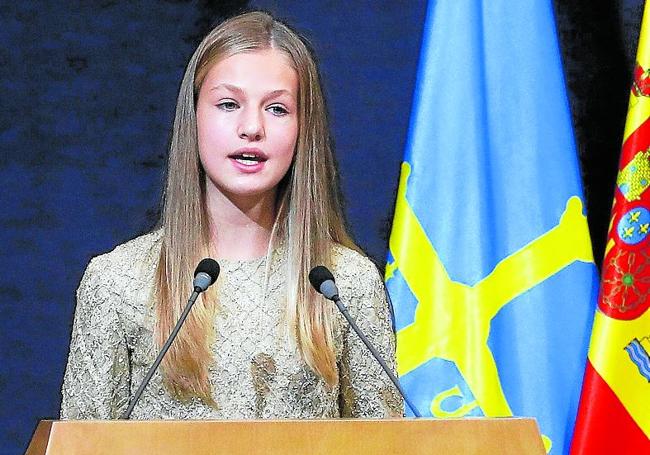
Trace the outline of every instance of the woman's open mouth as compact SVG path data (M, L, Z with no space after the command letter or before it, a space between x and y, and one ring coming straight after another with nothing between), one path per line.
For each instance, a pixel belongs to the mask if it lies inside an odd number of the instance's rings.
M257 149L241 149L230 155L228 157L233 163L238 170L245 172L257 172L263 168L265 163L268 159L266 155L261 151Z
M260 162L266 161L266 160L260 157L252 154L239 154L237 155L232 155L231 158L240 163L246 165L254 165Z

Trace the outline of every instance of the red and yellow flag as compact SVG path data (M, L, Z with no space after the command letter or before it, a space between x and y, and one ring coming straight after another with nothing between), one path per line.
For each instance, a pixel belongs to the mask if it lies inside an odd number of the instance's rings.
M650 189L650 71L650 11L646 3L644 12L631 91L613 207L603 267L598 308L595 317L578 415L571 450L571 454L650 454Z

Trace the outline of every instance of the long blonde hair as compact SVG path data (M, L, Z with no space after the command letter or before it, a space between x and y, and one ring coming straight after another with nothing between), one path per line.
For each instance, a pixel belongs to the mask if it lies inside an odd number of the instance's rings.
M271 238L270 251L282 241L286 242L286 283L287 319L304 361L332 387L337 383L338 377L333 339L333 312L330 304L313 292L308 280L309 268L319 264L331 265L330 253L334 242L357 250L346 230L340 202L340 193L335 162L330 141L326 109L316 63L305 41L284 24L263 12L250 12L229 19L212 30L202 41L191 58L182 81L177 104L169 157L167 181L164 193L162 221L163 237L157 274L156 293L157 300L155 337L158 345L162 346L179 317L191 288L192 273L197 262L208 254L210 244L209 219L206 208L205 175L199 160L195 103L205 75L214 64L235 54L272 48L286 53L297 74L299 81L298 106L298 135L293 165L278 186L277 214ZM164 382L173 395L181 399L197 396L212 404L211 390L208 378L208 367L213 360L211 345L214 338L214 318L217 305L215 292L208 291L195 306L162 364Z

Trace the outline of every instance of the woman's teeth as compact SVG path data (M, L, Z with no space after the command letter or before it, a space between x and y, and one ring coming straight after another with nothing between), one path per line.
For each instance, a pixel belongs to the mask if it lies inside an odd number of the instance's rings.
M259 157L253 155L247 156L249 155L242 155L234 158L236 161L242 164L247 165L253 165L257 164L260 160Z

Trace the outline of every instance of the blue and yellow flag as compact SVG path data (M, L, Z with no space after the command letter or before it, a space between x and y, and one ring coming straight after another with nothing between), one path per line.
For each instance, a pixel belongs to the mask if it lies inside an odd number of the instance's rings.
M500 0L431 0L428 7L408 141L401 173L385 280L396 310L398 370L405 390L422 414L442 417L531 415L537 419L547 448L553 453L567 453L573 429L598 287L597 272L593 260L551 0L510 1Z

